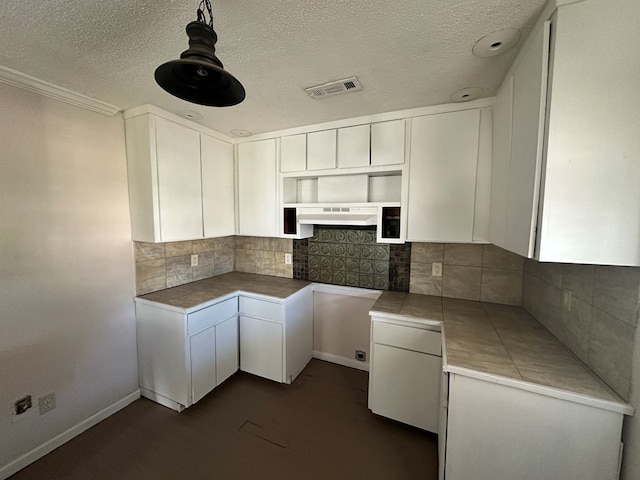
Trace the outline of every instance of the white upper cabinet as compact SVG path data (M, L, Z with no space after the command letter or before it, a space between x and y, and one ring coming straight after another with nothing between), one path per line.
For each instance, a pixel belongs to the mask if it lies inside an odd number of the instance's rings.
M371 147L370 162L372 166L384 165L403 164L405 161L405 126L406 120L399 120L377 123L371 125Z
M472 242L473 240L480 123L480 110L476 109L418 117L412 120L411 135L411 156L409 168L409 190L407 236L407 241L434 242Z
M202 197L200 181L200 156L199 133L188 128L163 119L159 118L156 121L156 152L157 156L159 205L161 238L163 242L193 238L203 237L202 216Z
M640 146L636 138L640 103L637 96L629 95L629 78L636 78L640 55L636 45L640 39L634 20L640 13L640 4L631 0L623 0L624 8L612 9L601 2L586 0L558 7L551 20L551 39L547 47L548 24L540 25L516 60L513 71L499 91L496 111L509 108L509 89L513 88L511 132L496 130L496 146L502 153L500 172L493 174L501 186L499 190L494 188L492 204L492 241L507 249L542 261L622 265L640 265ZM508 143L509 147L508 178L504 153ZM500 129L504 129L508 112L503 111ZM597 31L607 31L607 41L603 42ZM613 54L609 45L618 45Z
M337 148L337 160L338 168L361 167L368 167L370 163L370 127L368 124L345 128L338 129Z
M235 235L234 162L232 145L216 138L201 134L202 199L204 231L204 237L215 237Z
M128 118L125 122L129 188L132 223L132 240L155 242L163 242L199 238L203 238L201 177L200 168L200 142L199 133L179 124L151 114L145 114Z
M284 173L291 172L301 172L306 170L307 142L306 134L300 134L298 135L287 136L281 138L280 155L280 171Z
M276 139L263 140L238 144L238 179L239 235L273 237L279 236L278 221Z
M336 130L326 130L307 134L307 170L319 170L336 168Z
M150 111L150 107L141 107L125 113L126 140L130 205L132 228L132 239L137 241L160 242L188 240L235 234L233 148L231 144L204 134L179 122L170 120Z

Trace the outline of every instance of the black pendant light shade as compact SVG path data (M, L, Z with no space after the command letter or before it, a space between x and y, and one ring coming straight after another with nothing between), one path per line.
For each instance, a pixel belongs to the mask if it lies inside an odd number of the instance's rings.
M243 101L245 97L245 89L239 81L224 69L222 64L215 54L215 44L218 38L212 27L199 21L193 21L187 25L186 30L189 40L189 49L182 53L179 60L171 61L159 66L155 71L155 79L159 86L172 95L192 103L203 105L220 107L236 105Z

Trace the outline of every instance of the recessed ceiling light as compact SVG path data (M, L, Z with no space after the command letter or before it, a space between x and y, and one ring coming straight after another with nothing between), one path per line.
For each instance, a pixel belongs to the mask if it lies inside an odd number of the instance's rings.
M474 55L481 57L492 57L504 53L513 47L519 42L521 34L519 30L511 28L507 28L490 33L477 41L472 50Z
M193 111L178 111L180 112L176 112L181 116L190 120L198 120L202 119L202 115L200 113Z
M242 129L234 129L230 131L230 133L232 136L241 137L247 137L252 135L252 132Z
M467 87L469 88L464 88L455 92L449 97L452 102L464 102L473 100L480 97L483 93L483 89L478 87Z

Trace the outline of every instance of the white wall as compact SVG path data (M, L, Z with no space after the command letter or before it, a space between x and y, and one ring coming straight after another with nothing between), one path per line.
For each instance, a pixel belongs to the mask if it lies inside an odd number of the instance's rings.
M132 243L130 233L123 123L121 116L107 117L12 87L0 84L0 258L0 478L8 473L16 459L137 390L137 371ZM58 407L42 416L38 414L37 398L55 391ZM26 394L32 395L36 406L18 418L13 413L13 402Z
M314 290L314 337L313 356L320 359L363 370L369 370L370 344L370 321L369 312L381 292L356 288L317 284ZM366 352L366 362L355 361L355 350L362 350Z

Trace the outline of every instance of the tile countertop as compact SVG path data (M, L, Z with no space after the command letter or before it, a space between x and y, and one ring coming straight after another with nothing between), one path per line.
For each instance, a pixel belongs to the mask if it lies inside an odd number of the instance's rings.
M520 307L445 298L399 292L384 292L370 310L372 315L422 323L441 324L444 338L443 351L443 367L445 371L503 384L545 395L610 410L629 415L633 414L633 407L622 400L533 317Z
M248 273L232 272L178 286L136 297L137 300L159 303L187 313L196 307L232 294L238 291L242 291L258 295L283 299L310 285L311 282L286 278L268 276Z

